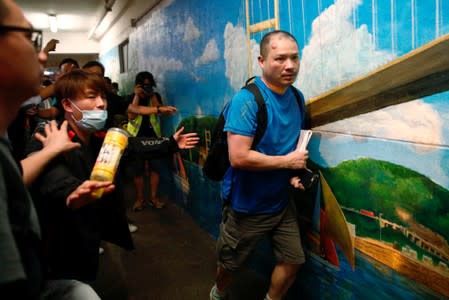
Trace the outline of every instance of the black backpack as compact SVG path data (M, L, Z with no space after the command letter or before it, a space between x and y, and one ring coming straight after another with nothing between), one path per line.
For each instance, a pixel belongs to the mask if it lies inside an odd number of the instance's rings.
M225 123L224 114L223 116L224 109L223 109L215 126L213 131L211 143L209 151L202 169L204 175L210 179L216 181L221 181L224 175L230 166L227 139L227 133L223 131ZM264 134L267 126L267 111L264 99L260 92L259 88L253 83L248 83L252 78L248 79L248 80L243 88L249 90L254 95L258 108L256 119L257 119L257 126L251 148L253 151ZM291 87L299 106L301 115L304 110L304 101L303 96L296 88Z

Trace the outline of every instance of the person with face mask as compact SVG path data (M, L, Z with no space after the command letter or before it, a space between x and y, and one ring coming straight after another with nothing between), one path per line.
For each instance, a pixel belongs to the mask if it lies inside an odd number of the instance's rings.
M32 194L40 218L43 238L46 245L46 259L48 263L48 272L46 276L53 279L65 278L78 280L89 283L95 280L98 267L99 255L98 251L101 240L106 240L128 250L134 249L128 226L125 211L118 190L122 185L109 182L105 183L89 180L90 175L103 141L103 137L99 133L104 127L107 117L107 103L104 97L106 89L104 79L81 70L74 70L58 79L55 85L55 94L63 110L64 118L68 123L68 134L72 141L79 143L80 147L57 157L50 163L36 180L31 187ZM98 188L101 183L103 190L103 195L99 200L90 193ZM31 155L41 147L38 143L32 143L27 149Z
M63 109L64 117L68 124L68 134L74 142L79 143L81 146L52 160L30 188L41 220L41 226L46 247L46 257L48 264L48 277L54 279L62 278L79 280L88 283L95 280L98 267L100 241L104 240L129 250L134 248L127 221L120 175L116 174L114 183L89 180L94 165L103 142L105 125L107 119L106 84L102 77L82 70L75 70L62 76L55 84L55 94ZM138 138L129 138L128 151L139 152L139 155L157 155L161 153L172 153L180 149L189 149L197 144L199 139L196 133L182 134L182 128L169 138L160 138L158 143L149 143ZM103 188L103 195L99 199L91 193L99 188ZM41 146L37 143L28 147L31 154Z

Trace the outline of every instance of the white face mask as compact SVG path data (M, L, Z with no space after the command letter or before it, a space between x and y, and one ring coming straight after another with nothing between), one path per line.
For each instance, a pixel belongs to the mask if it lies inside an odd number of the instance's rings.
M82 120L76 120L72 114L72 119L74 120L78 127L85 130L89 132L95 132L103 129L106 122L107 116L107 110L82 110L75 104L69 99L68 100L82 115Z

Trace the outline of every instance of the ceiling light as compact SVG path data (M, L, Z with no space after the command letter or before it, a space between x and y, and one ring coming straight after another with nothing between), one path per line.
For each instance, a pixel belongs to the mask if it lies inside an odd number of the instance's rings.
M58 31L57 22L57 18L55 14L50 14L48 15L48 19L50 30L51 32L56 33Z

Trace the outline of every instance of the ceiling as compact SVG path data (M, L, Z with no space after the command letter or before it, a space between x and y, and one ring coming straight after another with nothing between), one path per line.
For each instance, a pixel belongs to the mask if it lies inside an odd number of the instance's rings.
M26 17L36 29L41 29L44 33L44 44L52 39L56 39L60 42L52 54L61 53L98 53L108 50L126 40L138 22L144 18L157 5L164 1L162 0L14 0L22 9ZM51 32L49 26L49 14L53 14L57 16L58 32Z
M75 32L88 34L91 29L95 26L101 16L101 11L105 4L105 0L72 0L68 1L60 0L14 0L22 9L25 15L35 28L41 29L44 31L49 31L48 14L56 14L58 22L58 32Z

